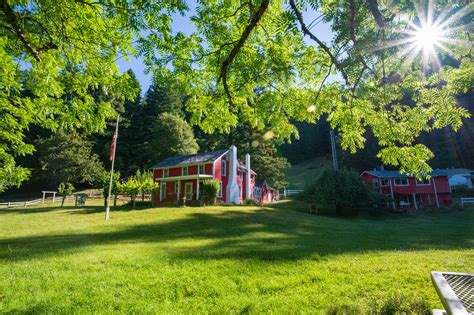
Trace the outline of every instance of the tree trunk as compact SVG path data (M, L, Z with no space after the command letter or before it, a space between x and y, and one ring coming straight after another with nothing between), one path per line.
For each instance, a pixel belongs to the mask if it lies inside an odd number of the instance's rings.
M133 208L135 208L135 201L136 197L134 197L132 198Z
M342 206L338 205L336 205L336 216L341 216L342 214Z
M114 207L115 207L117 203L117 199L118 195L116 194L114 194Z
M144 193L142 193L142 204L144 201Z
M61 204L61 207L63 207L66 197L67 196L63 196Z

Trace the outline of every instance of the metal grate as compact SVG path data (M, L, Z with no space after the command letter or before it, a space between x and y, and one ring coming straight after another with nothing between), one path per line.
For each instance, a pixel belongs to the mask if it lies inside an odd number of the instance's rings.
M467 311L471 313L474 312L474 275L464 274L447 273L443 273L444 278L445 278L449 285L463 305Z

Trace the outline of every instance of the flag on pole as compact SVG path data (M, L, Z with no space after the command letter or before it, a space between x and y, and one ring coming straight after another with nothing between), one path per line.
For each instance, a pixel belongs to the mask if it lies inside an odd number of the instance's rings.
M115 154L116 140L117 142L117 135L114 133L110 148L110 161L114 160Z

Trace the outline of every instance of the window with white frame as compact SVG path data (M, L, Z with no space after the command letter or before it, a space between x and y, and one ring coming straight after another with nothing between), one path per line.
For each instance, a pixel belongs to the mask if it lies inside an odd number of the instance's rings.
M390 184L390 180L388 179L381 179L381 186L384 187L389 186Z
M408 183L408 179L406 178L395 178L394 182L395 184L395 186L406 186L410 185Z
M164 169L163 172L163 177L169 177L169 169Z
M205 169L204 165L199 165L198 169L198 173L201 174L205 174Z
M226 176L226 164L227 166L226 160L222 160L221 165L221 172L222 176Z
M187 176L188 174L188 167L186 166L184 167L182 167L182 176Z
M378 179L374 179L373 178L372 183L373 188L379 188L379 181Z
M429 186L431 185L430 180L431 179L425 178L421 179L423 180L416 179L416 185L419 186Z
M219 189L217 195L217 197L222 198L222 181L219 181Z

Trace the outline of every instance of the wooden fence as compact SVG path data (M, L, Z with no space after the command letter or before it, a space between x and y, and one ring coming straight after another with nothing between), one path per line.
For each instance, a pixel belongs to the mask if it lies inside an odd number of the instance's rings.
M21 207L25 207L33 205L41 204L43 202L42 198L38 198L40 199L36 199L27 201L11 201L0 203L0 208L6 208ZM45 201L49 201L52 203L58 203L62 201L62 197L56 198L51 197L47 197L49 198L45 198ZM75 196L68 196L67 195L66 200L75 198L73 197Z

